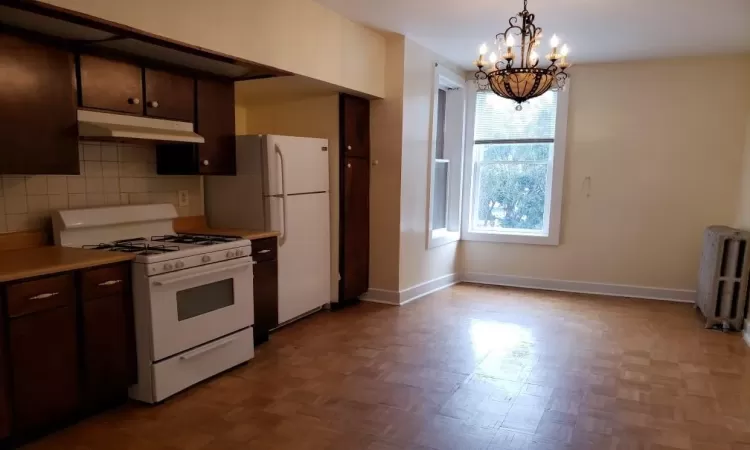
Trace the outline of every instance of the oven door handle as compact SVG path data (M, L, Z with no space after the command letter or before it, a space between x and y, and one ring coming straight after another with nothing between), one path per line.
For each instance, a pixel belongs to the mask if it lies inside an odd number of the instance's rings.
M215 269L214 270L202 272L198 274L194 274L190 275L177 277L156 281L152 282L154 286L163 286L176 283L183 281L195 279L197 277L219 273L241 268L250 267L252 263L248 262L246 263L238 264Z

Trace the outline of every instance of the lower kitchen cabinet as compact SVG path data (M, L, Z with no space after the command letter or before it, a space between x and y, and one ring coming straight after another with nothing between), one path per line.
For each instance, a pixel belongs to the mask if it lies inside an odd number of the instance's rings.
M9 339L12 404L13 418L13 432L22 434L41 430L74 417L79 405L78 388L79 384L76 318L76 310L74 304L35 312L9 320Z
M82 416L127 399L128 387L135 382L136 366L130 279L130 266L129 262L0 285L4 313L0 323L2 344L0 354L0 381L7 375L6 383L0 383L0 438L23 439L51 430L58 425L73 421Z
M254 344L258 345L268 340L270 330L278 326L278 271L277 248L277 237L255 240L252 245L252 254L254 262L253 271L254 317Z
M129 305L125 298L118 296L84 300L83 305L83 387L83 407L87 410L96 410L124 399L127 394L127 387L134 382L134 357L130 343L131 333L128 318Z

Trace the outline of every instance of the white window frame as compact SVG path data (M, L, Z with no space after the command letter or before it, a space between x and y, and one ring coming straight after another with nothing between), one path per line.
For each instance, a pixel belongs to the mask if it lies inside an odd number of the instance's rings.
M462 240L507 243L546 245L559 245L560 239L564 170L567 132L570 80L568 80L565 90L557 92L557 105L552 170L548 171L547 188L547 197L551 200L545 204L545 223L542 231L531 231L515 230L504 232L470 232L470 223L473 203L475 167L474 156L474 129L477 93L476 81L467 81L467 92L468 98L467 105L464 178L464 188L465 192L462 219Z
M428 249L458 241L461 237L461 223L462 193L464 168L463 164L465 152L465 131L467 87L463 77L436 63L435 65L431 104L430 135L430 144L428 153L427 178L426 245ZM444 151L449 154L444 154L445 160L450 160L448 170L447 203L446 211L447 215L446 228L433 230L433 213L434 175L436 164L437 145L438 103L438 92L441 88L446 90L445 125L444 137L445 143Z

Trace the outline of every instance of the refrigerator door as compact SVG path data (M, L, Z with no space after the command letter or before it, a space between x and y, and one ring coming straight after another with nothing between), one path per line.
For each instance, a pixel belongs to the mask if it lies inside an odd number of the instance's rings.
M270 229L280 230L278 261L279 267L279 323L284 323L330 302L331 296L330 267L330 238L329 197L328 193L287 196L286 209L283 204L284 199L279 197L267 197L270 222Z
M264 154L267 167L267 181L264 194L269 196L286 194L288 195L318 192L327 192L329 188L329 172L328 141L324 139L268 135L264 139Z

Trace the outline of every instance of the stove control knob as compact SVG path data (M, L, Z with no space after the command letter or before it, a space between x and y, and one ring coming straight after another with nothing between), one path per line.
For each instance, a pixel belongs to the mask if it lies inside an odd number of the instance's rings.
M180 269L184 268L184 263L181 261L179 261L175 263L175 268Z
M202 257L201 261L205 263L207 263L211 261L211 260L210 256L206 255Z
M231 258L235 256L235 253L231 251L229 251L226 253L226 257L229 258Z
M239 257L244 255L244 254L243 250L239 249L238 251L237 249L236 256L238 256Z
M169 263L165 263L163 267L164 269L168 271L173 269L173 265Z

